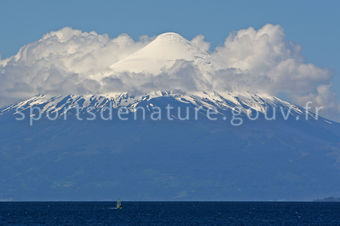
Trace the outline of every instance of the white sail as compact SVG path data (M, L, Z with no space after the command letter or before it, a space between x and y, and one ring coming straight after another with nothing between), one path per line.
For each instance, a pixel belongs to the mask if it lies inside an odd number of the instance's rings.
M116 207L117 209L121 208L121 200L119 199L117 199Z

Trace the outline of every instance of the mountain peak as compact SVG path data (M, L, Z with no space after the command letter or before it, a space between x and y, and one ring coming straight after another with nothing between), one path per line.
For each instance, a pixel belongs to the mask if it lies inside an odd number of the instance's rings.
M136 73L148 73L157 75L161 73L163 68L169 68L173 66L177 60L195 61L197 59L202 59L208 58L208 54L203 51L180 35L176 33L172 32L168 32L159 35L152 41L144 47L136 52L128 56L120 61L115 63L111 66L112 72L124 72L124 71Z
M165 40L182 41L187 41L184 37L177 33L173 32L166 32L164 33L163 33L159 35L154 39L157 40Z

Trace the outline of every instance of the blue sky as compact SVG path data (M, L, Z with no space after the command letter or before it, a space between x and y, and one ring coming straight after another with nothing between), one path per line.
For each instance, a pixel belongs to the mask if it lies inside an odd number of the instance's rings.
M21 46L39 39L43 34L68 26L86 31L94 30L99 33L107 33L112 37L122 33L127 33L135 39L144 34L152 36L167 31L175 31L189 39L199 34L205 35L206 39L214 45L222 45L226 36L231 32L251 26L259 28L268 23L279 24L284 28L287 39L302 45L302 54L306 59L306 61L322 67L326 67L333 71L334 75L333 82L333 89L340 99L340 80L339 76L340 66L339 62L340 56L340 34L339 25L340 17L339 13L340 5L338 1L236 1L94 1L15 1L3 0L0 4L0 54L2 58L15 54Z

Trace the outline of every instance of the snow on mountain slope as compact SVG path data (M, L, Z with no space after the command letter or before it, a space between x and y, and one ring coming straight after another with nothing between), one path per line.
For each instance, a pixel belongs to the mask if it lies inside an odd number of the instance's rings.
M112 71L108 73L121 72L125 71L137 73L145 73L158 74L162 72L162 69L170 68L178 60L192 61L197 65L201 67L206 67L209 63L209 55L204 51L184 38L180 35L172 32L167 32L169 33L164 33L158 36L151 42L147 45L141 49L118 62L114 63L111 67Z
M139 105L147 106L148 109L152 109L154 100L159 100L165 104L168 104L170 98L176 101L171 103L175 108L180 104L184 104L193 107L200 107L204 110L211 109L222 114L237 109L246 114L255 111L264 114L275 109L278 114L282 109L287 113L289 108L292 116L304 115L306 113L304 109L298 106L291 104L276 97L265 95L259 95L247 93L240 93L224 92L220 93L214 92L199 92L187 93L178 90L174 91L159 91L137 96L130 95L129 93L114 93L103 95L77 95L59 96L39 95L9 106L0 110L1 114L9 113L13 113L17 111L23 112L32 107L38 107L42 109L42 113L49 112L58 112L61 116L65 109L69 110L77 108L81 111L85 111L89 107L93 108L96 113L105 107L119 108L120 107L127 107L130 112L134 112ZM307 114L315 118L315 116L311 111Z

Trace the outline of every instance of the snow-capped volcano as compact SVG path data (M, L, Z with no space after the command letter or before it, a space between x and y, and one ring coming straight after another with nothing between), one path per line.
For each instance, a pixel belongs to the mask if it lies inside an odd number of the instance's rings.
M8 197L19 200L109 200L114 193L131 200L309 200L316 197L334 195L339 196L340 154L340 128L338 123L330 122L321 117L317 120L316 115L304 108L263 92L242 92L249 89L228 90L228 86L214 86L211 81L224 83L240 74L224 77L217 81L217 74L209 73L225 63L211 60L212 55L193 41L189 41L175 33L163 33L145 45L130 49L114 60L109 50L105 62L93 60L107 50L106 41L97 46L105 46L93 55L90 51L80 55L73 40L63 49L68 36L57 33L62 39L55 48L49 48L32 63L32 67L24 68L26 84L33 84L32 89L28 89L23 83L19 86L23 91L34 90L20 97L31 97L0 110L0 199ZM186 109L200 109L198 120L182 120L173 116L171 120L117 120L109 121L103 118L96 120L87 120L83 117L63 117L69 110L71 116L78 110L82 116L90 111L96 116L106 110L116 112L124 106L131 117L141 106L149 116L156 112L154 107L160 107L163 111L168 104L172 107L171 116L186 115ZM247 70L249 65L259 65L258 60L279 58L270 54L269 58L250 57L250 61L234 59L229 68L233 72L235 67ZM231 119L235 110L239 121L243 120L243 126L234 126L225 121ZM176 74L176 65L194 66L191 74L186 71ZM22 66L19 58L1 64L10 66L7 70ZM24 48L22 56L24 66L33 59ZM217 114L216 120L205 120L210 109ZM6 81L16 77L22 70L13 70ZM27 123L22 116L36 118L36 124ZM257 121L252 119L257 111L260 115ZM33 108L45 114L40 118ZM114 51L119 43L113 41ZM260 45L271 46L266 41ZM270 40L265 33L263 40ZM62 55L69 52L69 59ZM125 38L123 43L132 43ZM182 87L182 82L191 85ZM268 112L270 120L264 117ZM65 34L73 34L64 29ZM249 59L248 54L245 50L245 57ZM3 85L8 89L13 86ZM55 54L58 49L61 55ZM277 114L276 120L271 117Z
M111 65L112 72L124 72L124 71L137 73L141 73L160 74L164 70L169 68L174 65L176 61L182 60L194 62L201 67L209 63L209 56L206 51L189 41L184 38L180 35L176 33L172 32L167 32L169 33L164 33L158 36L152 41L144 47L136 52L135 52L123 59Z

